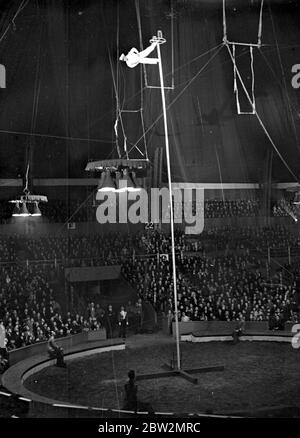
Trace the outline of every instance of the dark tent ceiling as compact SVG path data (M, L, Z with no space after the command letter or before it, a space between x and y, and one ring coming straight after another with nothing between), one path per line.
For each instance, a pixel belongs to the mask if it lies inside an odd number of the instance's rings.
M174 50L174 68L175 90L166 92L169 109L170 144L174 179L181 181L210 182L235 182L264 181L268 163L272 157L273 180L291 181L295 179L275 152L271 155L273 148L254 115L237 115L233 86L233 66L226 48L215 49L222 41L222 0L93 0L78 1L34 0L27 1L12 24L11 20L22 2L18 1L1 1L0 41L0 61L6 68L6 88L0 90L0 178L14 178L24 175L27 161L31 163L32 175L36 177L86 177L84 169L88 160L116 157L114 126L116 115L116 87L122 108L135 109L140 105L141 87L139 70L127 68L124 63L117 62L118 54L140 46L138 21L136 12L139 5L143 43L145 48L149 39L160 28L168 40L162 49L166 80L170 82L172 43ZM265 45L260 49L254 49L255 93L258 112L274 142L290 169L300 177L300 90L292 87L292 66L300 62L300 1L267 0L264 7L262 41ZM233 41L256 42L257 36L260 0L228 0L226 4L228 36ZM155 147L164 146L163 127L161 119L150 128L161 112L160 94L158 89L144 89L142 95L149 154L152 161ZM247 85L251 82L249 49L240 46L236 51L238 67ZM130 145L134 144L142 133L140 120L132 113L123 117ZM147 67L147 79L158 85L156 74ZM246 103L241 95L241 105ZM200 56L211 49L207 55Z

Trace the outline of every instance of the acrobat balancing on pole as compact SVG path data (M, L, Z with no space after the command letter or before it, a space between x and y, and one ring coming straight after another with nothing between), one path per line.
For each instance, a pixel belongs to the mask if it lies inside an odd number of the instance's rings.
M136 67L139 63L146 64L157 64L159 60L157 59L159 58L148 58L147 56L155 49L157 45L157 41L153 41L149 47L148 47L144 50L140 52L135 48L133 48L129 51L127 55L122 54L119 59L122 61L125 61L128 67L132 68Z

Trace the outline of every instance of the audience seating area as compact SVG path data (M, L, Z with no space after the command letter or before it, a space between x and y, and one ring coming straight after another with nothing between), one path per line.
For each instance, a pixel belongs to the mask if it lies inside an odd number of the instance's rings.
M52 331L58 337L79 333L85 330L96 330L103 326L103 319L106 309L102 309L98 302L90 303L85 312L71 305L60 302L60 296L67 295L62 281L60 295L52 286L62 276L65 266L92 266L122 264L122 275L135 289L143 300L150 302L158 313L164 313L172 323L174 316L172 272L169 235L153 230L146 230L135 235L112 234L103 236L86 235L82 236L50 236L34 239L18 235L0 238L0 316L6 328L9 350L47 340ZM267 321L270 329L281 329L287 321L294 323L299 322L299 307L295 300L296 286L295 280L299 272L297 260L293 266L287 266L287 261L267 260L265 245L275 248L282 248L289 244L300 249L300 238L283 227L258 229L250 228L233 229L229 228L207 230L199 236L191 238L176 230L177 287L180 321L233 321L243 319L247 321Z

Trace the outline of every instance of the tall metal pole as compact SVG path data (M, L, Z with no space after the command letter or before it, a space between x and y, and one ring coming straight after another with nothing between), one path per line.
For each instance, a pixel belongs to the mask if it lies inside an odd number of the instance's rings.
M181 369L180 358L179 333L178 320L178 314L177 291L176 271L175 248L174 225L173 202L172 194L171 169L170 165L169 144L167 116L164 83L162 64L160 46L159 39L159 35L157 38L158 42L157 45L158 61L160 81L160 85L162 102L163 116L165 136L166 157L167 165L168 182L169 190L170 214L171 236L172 259L173 275L174 302L175 316L176 343L177 355L177 368Z

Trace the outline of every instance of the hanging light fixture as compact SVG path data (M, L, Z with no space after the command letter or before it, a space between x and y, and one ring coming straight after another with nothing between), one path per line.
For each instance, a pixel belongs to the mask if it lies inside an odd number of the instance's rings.
M38 204L40 202L48 202L47 196L41 195L34 195L30 194L29 185L29 165L28 163L26 173L26 182L25 187L23 190L23 195L16 199L11 200L8 202L16 204L13 210L12 216L17 217L27 217L31 216L38 217L42 216L41 210L39 209ZM33 203L33 207L32 214L28 211L27 205L31 207Z
M48 202L47 196L42 195L32 195L27 192L18 199L8 201L15 204L13 211L12 216L17 217L30 217L28 216L38 217L42 216L41 209L40 211L39 204L41 202ZM27 209L30 207L30 210Z
M98 191L105 192L115 192L116 190L115 184L112 178L110 170L106 169L105 172L102 172L100 181L98 187Z
M85 170L92 171L101 172L100 180L98 180L97 192L113 192L118 193L136 191L141 190L135 179L135 171L138 171L145 175L149 164L149 160L129 159L114 159L110 160L102 160L88 163Z
M38 203L39 202L34 202L33 213L32 212L31 216L38 217L42 216L42 214L39 208Z

